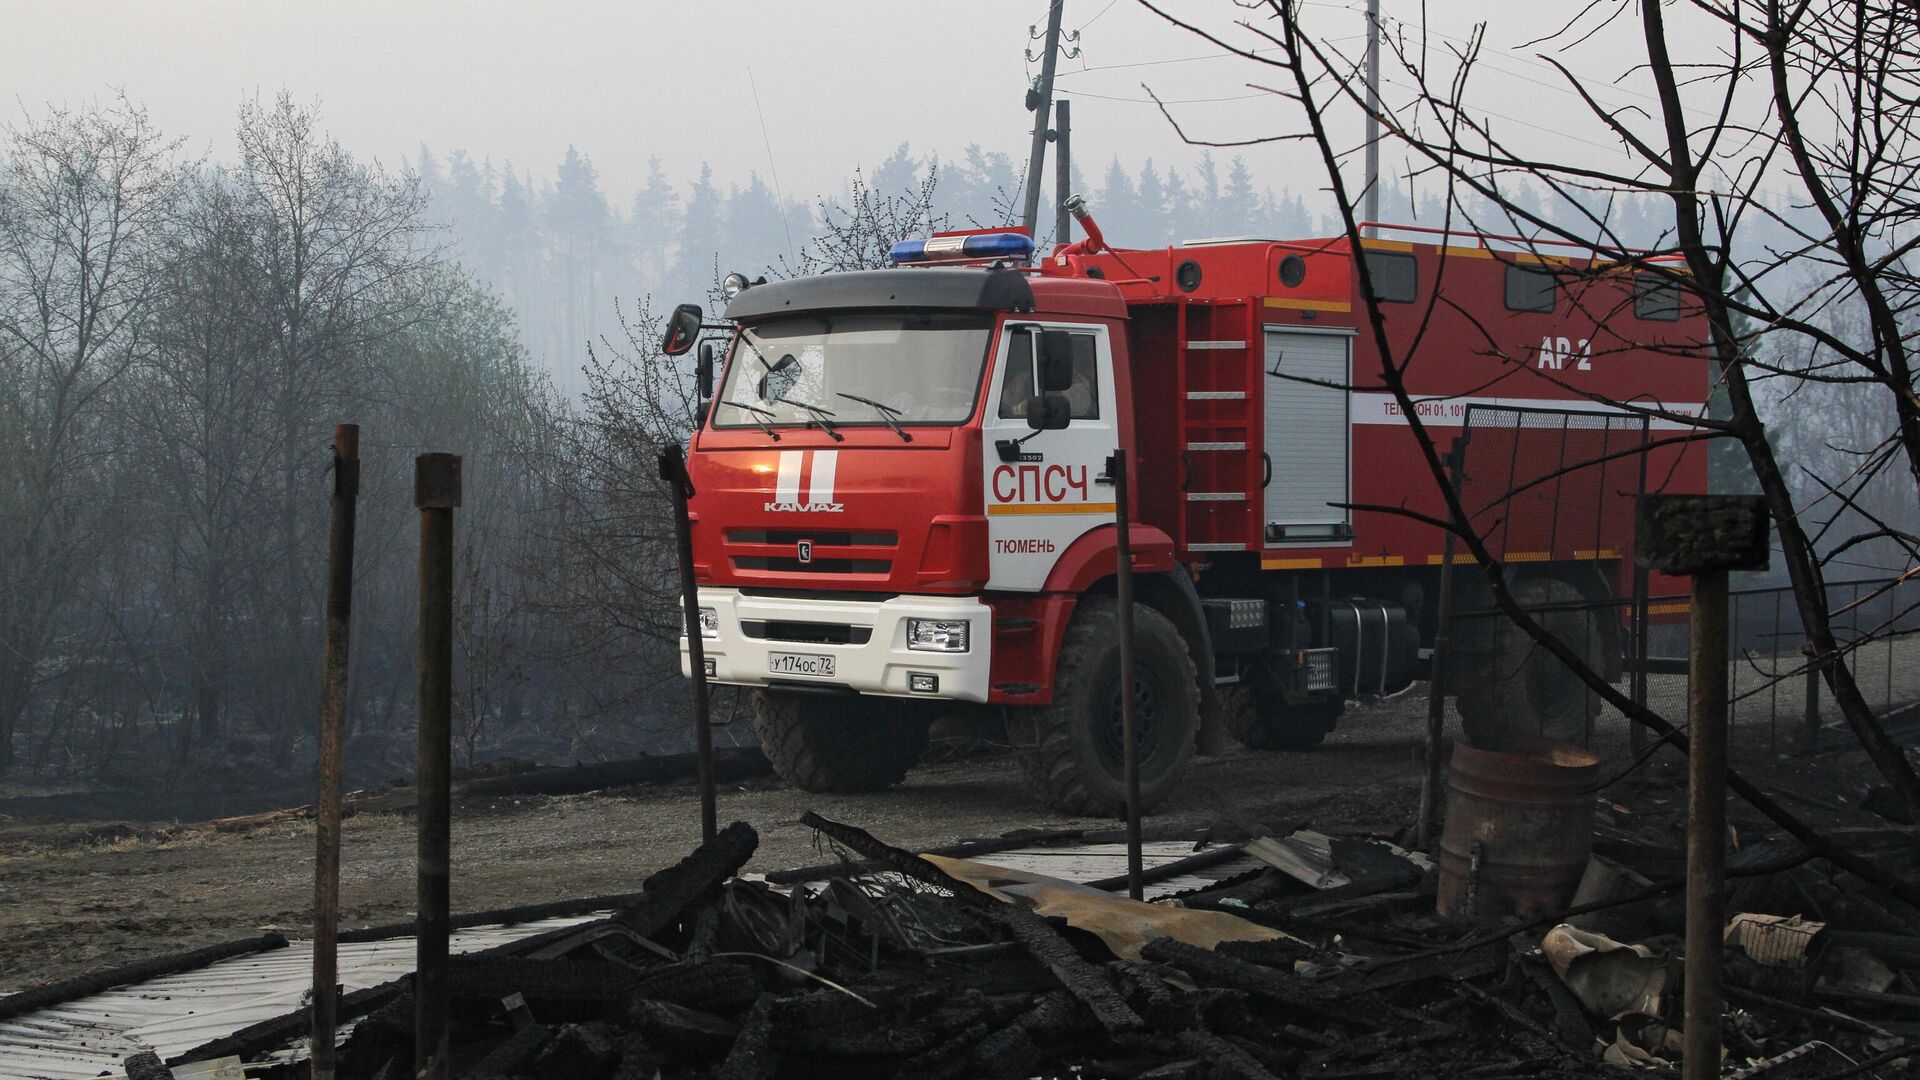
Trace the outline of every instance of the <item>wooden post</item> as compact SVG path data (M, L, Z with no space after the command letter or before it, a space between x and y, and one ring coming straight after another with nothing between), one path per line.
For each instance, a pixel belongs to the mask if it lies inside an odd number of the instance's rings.
M452 658L453 510L461 505L461 457L452 454L432 453L416 457L415 502L420 511L420 571L417 816L417 882L414 1075L422 1080L445 1080L449 1076L447 959L450 930L450 789Z
M1124 449L1116 449L1107 461L1107 472L1115 492L1116 550L1116 588L1118 609L1120 669L1119 675L1123 754L1124 806L1126 821L1128 894L1135 901L1143 900L1141 838L1139 807L1139 769L1135 704L1136 695L1135 680L1133 588L1130 535L1130 501L1127 456Z
M333 1080L336 1066L335 1043L338 998L337 949L344 716L346 706L355 529L359 478L358 425L336 425L333 446L333 477L323 669L323 692L319 732L311 1025L311 1074L314 1080Z
M700 630L697 585L693 557L689 503L694 491L681 448L676 444L661 451L659 458L660 474L672 490L674 499L674 522L685 635L688 642L689 675L692 689L703 841L711 842L717 831L717 803L714 777L709 695L705 667L704 647Z
M1669 574L1691 574L1689 734L1689 785L1684 1001L1684 1080L1717 1080L1721 1073L1724 996L1722 954L1725 920L1725 874L1728 687L1728 573L1733 570L1764 570L1769 562L1768 521L1764 500L1756 496L1646 496L1637 519L1637 557L1642 564Z

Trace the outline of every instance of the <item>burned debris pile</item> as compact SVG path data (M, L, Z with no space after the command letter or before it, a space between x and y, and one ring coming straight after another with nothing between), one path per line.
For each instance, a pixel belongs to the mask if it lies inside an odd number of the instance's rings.
M888 846L860 829L809 814L804 820L845 859L844 871L791 887L735 877L757 840L742 822L648 881L637 899L609 917L519 942L509 951L451 959L453 1076L490 1078L813 1077L1097 1076L1146 1078L1618 1076L1623 1065L1660 1067L1676 1058L1677 939L1660 937L1662 886L1624 891L1588 907L1605 914L1639 904L1649 943L1622 944L1598 930L1550 918L1442 922L1434 913L1435 874L1422 859L1376 841L1304 834L1246 845L1265 866L1171 901L1142 904L1084 886L954 858L922 857ZM1855 929L1782 918L1744 918L1731 933L1735 998L1728 1066L1756 1078L1820 1077L1868 1060L1898 1061L1920 1034L1911 982L1920 972L1920 942L1911 925ZM413 1002L401 995L363 1018L341 1049L342 1080L411 1075ZM1843 911L1802 861L1751 886L1804 891Z

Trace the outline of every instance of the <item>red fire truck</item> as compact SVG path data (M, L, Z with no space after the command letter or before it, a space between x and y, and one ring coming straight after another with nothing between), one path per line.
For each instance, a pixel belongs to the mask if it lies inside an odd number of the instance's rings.
M1150 250L1110 249L1081 209L1089 238L1033 261L1027 236L1003 230L940 235L895 246L896 267L752 285L730 278L724 365L705 342L697 368L708 407L689 449L699 619L709 679L752 688L755 727L779 773L807 791L862 792L896 784L921 756L935 711L974 707L1001 715L1038 793L1065 812L1110 814L1121 802L1114 498L1105 465L1116 447L1129 450L1142 802L1153 806L1180 780L1205 709L1251 746L1304 749L1324 739L1348 700L1404 690L1428 657L1444 535L1397 508L1438 517L1443 504L1403 411L1385 386L1347 240L1227 239ZM1709 391L1701 321L1658 276L1548 255L1487 236L1385 229L1362 250L1420 417L1444 450L1481 416L1506 420L1476 479L1505 498L1468 509L1521 597L1601 670L1618 675L1625 636L1616 600L1629 591L1634 490L1705 490L1706 453L1659 438L1674 414L1699 414ZM1476 741L1522 726L1565 738L1587 727L1598 705L1580 682L1501 621L1455 630L1450 684ZM1596 479L1565 436L1618 421L1654 429L1645 454L1600 454ZM686 353L702 329L700 308L683 304L667 329L667 352ZM1459 575L1456 611L1488 606L1471 573ZM1542 416L1561 429L1557 444L1519 438Z

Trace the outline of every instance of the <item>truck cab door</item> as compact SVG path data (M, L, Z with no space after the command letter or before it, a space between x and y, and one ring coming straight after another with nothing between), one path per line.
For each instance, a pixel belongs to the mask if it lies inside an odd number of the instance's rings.
M1039 591L1059 556L1079 536L1114 519L1112 487L1095 482L1105 474L1105 462L1118 446L1111 341L1106 327L1081 323L1030 322L1008 324L997 343L983 425L985 504L988 523L990 572L989 589ZM1041 330L1066 330L1070 334L1073 382L1066 394L1072 416L1065 429L1036 431L1027 424L1025 405L1035 388L1034 350Z

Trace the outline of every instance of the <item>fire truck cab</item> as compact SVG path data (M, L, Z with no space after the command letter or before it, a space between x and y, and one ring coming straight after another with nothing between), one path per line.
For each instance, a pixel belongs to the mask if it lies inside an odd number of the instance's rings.
M866 791L896 783L919 758L936 711L969 708L999 711L1040 795L1066 812L1112 814L1121 804L1115 506L1108 457L1128 449L1136 619L1135 707L1140 727L1142 804L1156 804L1179 782L1204 709L1253 747L1306 749L1332 731L1346 699L1397 693L1415 678L1435 629L1431 598L1444 548L1441 531L1381 507L1440 514L1440 498L1401 409L1383 387L1347 241L1229 240L1150 250L1106 250L1094 225L1091 240L1058 249L1033 266L1027 236L999 229L897 244L894 269L838 273L739 288L729 301L726 360L688 454L700 628L710 681L753 687L755 725L778 772L808 791ZM1677 358L1697 320L1644 299L1645 283L1449 235L1430 242L1368 240L1365 252L1397 346L1409 348L1421 419L1444 441L1461 434L1468 404L1547 403L1571 415L1608 413L1594 398L1651 402L1661 410L1700 409L1707 392L1705 361ZM1483 734L1523 722L1563 736L1591 721L1596 702L1563 668L1495 627L1458 635L1460 709ZM1495 554L1526 566L1515 587L1524 600L1550 609L1622 596L1630 573L1631 505L1600 500L1576 526L1496 530ZM1617 673L1623 645L1619 616L1596 609L1553 614L1584 642L1596 667ZM1704 480L1704 453L1650 449L1660 483L1697 491ZM683 306L668 352L690 347L701 314Z

